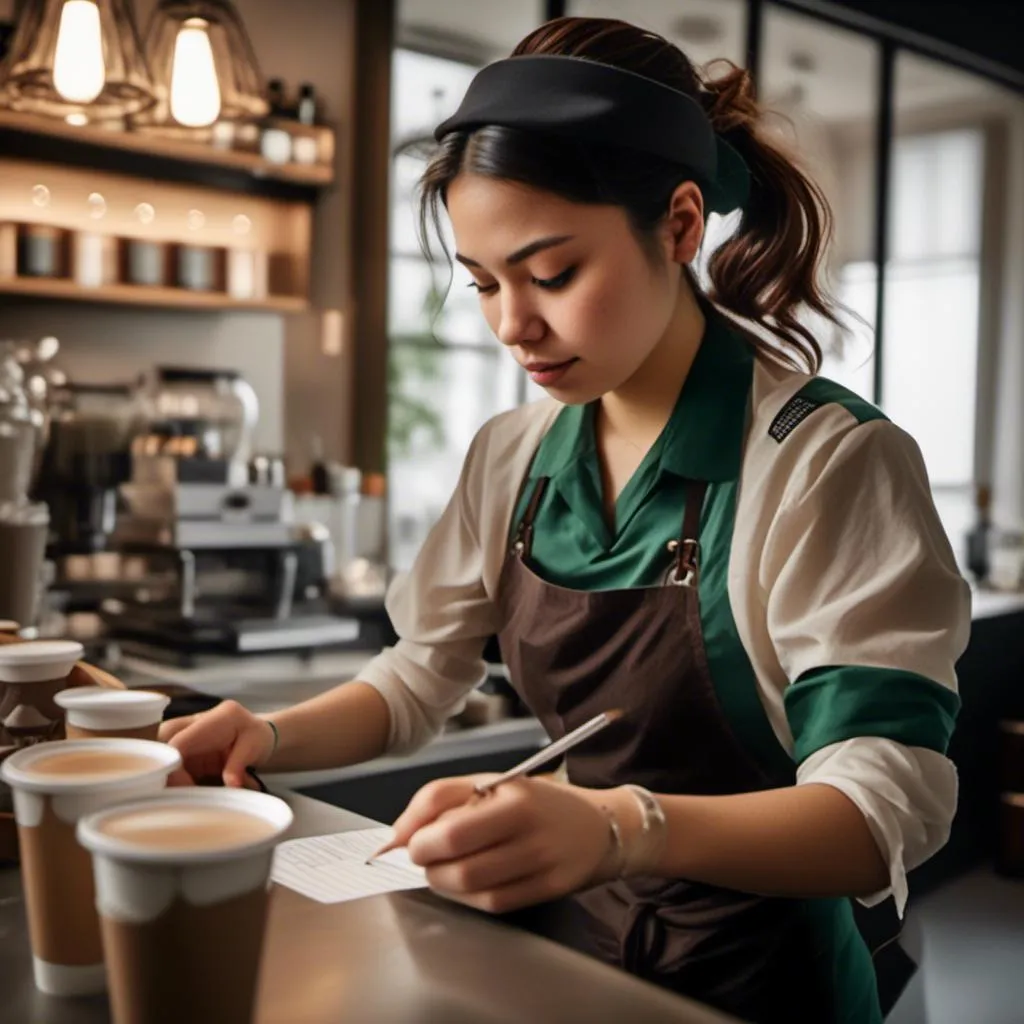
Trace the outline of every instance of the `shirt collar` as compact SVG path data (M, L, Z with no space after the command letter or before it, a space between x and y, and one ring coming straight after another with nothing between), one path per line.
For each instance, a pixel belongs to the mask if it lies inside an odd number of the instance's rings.
M751 348L713 307L705 305L706 329L688 376L664 431L656 443L661 449L660 469L684 478L711 481L724 481L739 478L754 360ZM547 476L553 478L566 469L584 459L595 450L594 422L595 402L585 405L566 406L553 423L532 470L532 477Z
M738 479L740 472L754 362L752 348L720 313L705 304L706 329L692 366L662 437L661 468L684 478L714 482Z

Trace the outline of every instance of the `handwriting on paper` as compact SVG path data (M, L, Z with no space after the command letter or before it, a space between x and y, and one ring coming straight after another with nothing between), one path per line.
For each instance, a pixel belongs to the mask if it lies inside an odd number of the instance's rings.
M275 851L271 878L274 882L292 889L309 898L322 903L336 903L392 892L426 887L425 873L411 862L404 849L393 850L368 865L366 860L392 837L392 829L375 828L293 840L280 844Z

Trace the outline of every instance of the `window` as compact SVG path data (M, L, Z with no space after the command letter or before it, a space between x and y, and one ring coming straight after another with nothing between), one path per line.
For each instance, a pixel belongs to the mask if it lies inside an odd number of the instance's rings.
M822 348L821 374L847 387L870 401L874 399L874 329L877 288L873 254L876 142L874 132L878 108L879 46L875 41L800 14L770 6L765 10L762 61L762 97L770 112L768 128L822 189L833 215L833 237L821 284L839 300L842 330L824 318L807 313L802 320Z
M480 313L477 297L467 286L470 276L460 267L451 268L435 241L433 262L422 254L417 234L418 206L416 187L430 149L430 132L457 104L476 70L473 65L401 49L395 51L393 65L393 160L390 238L388 437L390 562L397 571L407 569L453 492L466 451L477 429L490 417L523 401L527 395L526 377L491 334Z
M894 141L891 178L890 258L887 269L882 404L888 415L915 437L922 449L933 487L969 486L974 474L975 397L977 380L983 150L984 136L978 128L904 136Z

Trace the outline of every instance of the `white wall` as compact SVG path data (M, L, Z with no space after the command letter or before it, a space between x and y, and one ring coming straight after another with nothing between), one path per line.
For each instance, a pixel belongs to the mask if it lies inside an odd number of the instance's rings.
M32 338L54 333L62 342L62 365L83 380L126 379L154 362L231 368L241 371L255 387L262 409L256 444L272 452L288 451L295 469L301 469L308 458L308 434L322 433L328 455L343 457L349 444L347 352L327 357L320 351L320 326L318 313L291 316L245 313L200 314L179 311L129 310L88 305L28 302L6 305L0 306L0 337ZM353 97L351 78L355 0L238 0L237 5L265 77L281 77L292 91L305 80L315 85L325 118L339 128L336 164L339 182L319 199L315 215L312 284L314 308L345 308L349 303L345 198L347 194L349 142L345 135ZM145 28L156 0L135 0L140 27ZM11 19L15 0L0 0L0 20Z
M1015 114L1008 118L1006 189L1007 193L1003 282L998 349L995 370L996 388L992 466L993 516L996 525L1004 529L1024 531L1024 101L1017 98Z

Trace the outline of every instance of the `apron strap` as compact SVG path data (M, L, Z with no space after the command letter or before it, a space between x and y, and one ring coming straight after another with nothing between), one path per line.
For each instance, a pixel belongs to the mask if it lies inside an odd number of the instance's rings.
M670 582L677 585L693 586L696 582L699 562L699 543L700 521L708 485L707 481L688 480L686 484L684 513L679 538L669 543L669 549L675 553L675 561L669 577Z
M525 511L516 532L512 547L515 554L522 558L528 557L531 549L534 529L534 521L550 478L545 476L537 480Z

